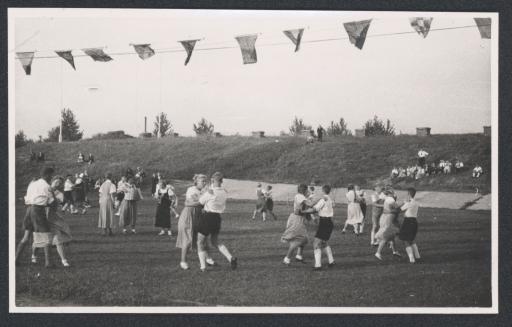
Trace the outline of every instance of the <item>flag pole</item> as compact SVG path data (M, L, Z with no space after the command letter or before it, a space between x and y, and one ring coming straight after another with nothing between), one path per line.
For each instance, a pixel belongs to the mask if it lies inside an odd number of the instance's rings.
M60 61L60 74L61 90L60 112L59 110L60 118L59 139L58 140L59 143L62 143L62 131L63 125L62 116L63 98L63 76L62 61Z

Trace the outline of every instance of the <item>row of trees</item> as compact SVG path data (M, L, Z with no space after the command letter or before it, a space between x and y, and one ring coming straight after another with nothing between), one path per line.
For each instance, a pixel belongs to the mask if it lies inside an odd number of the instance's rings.
M82 139L83 133L74 114L69 108L64 108L61 113L62 117L62 139L65 141L77 141ZM366 122L363 127L366 136L372 136L385 135L383 136L395 135L395 129L388 118L385 122L376 116ZM162 112L155 117L152 135L162 137L173 134L174 130L171 122L168 118L166 113ZM353 134L348 128L344 118L341 118L337 121L331 121L325 130L327 136L349 136ZM193 129L197 136L214 134L214 125L203 117L197 124L193 124ZM311 130L312 126L304 122L302 118L295 117L289 129L291 135L300 135L303 130ZM28 139L21 129L15 136L15 147L23 146L33 141ZM48 137L43 140L46 142L58 142L60 131L60 126L57 126L48 131ZM41 135L39 141L43 141Z
M395 135L395 129L388 118L385 123L375 115L373 119L369 119L362 127L366 136L388 136ZM325 131L328 136L349 136L353 133L348 129L344 118L341 118L336 122L332 120ZM295 117L289 129L291 135L300 135L303 130L311 130L313 129L311 125L305 123L302 118Z

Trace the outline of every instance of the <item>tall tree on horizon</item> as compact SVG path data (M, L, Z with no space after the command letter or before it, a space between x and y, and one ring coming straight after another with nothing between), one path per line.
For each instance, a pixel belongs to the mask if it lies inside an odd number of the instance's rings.
M161 112L155 118L153 133L153 136L158 137L158 136L163 137L172 133L173 133L173 128L171 123L167 117L167 113Z
M69 108L65 108L61 110L62 128L62 141L77 141L83 138L83 131L80 131L80 127L73 112ZM48 131L48 136L44 141L51 142L58 142L59 138L60 130L60 126L57 126Z

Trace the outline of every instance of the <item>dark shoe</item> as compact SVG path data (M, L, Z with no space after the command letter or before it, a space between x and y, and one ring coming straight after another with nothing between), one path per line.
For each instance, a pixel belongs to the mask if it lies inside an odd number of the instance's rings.
M313 271L321 271L322 269L322 267L313 267Z
M236 257L232 257L231 262L231 268L232 270L236 270L237 268L237 259Z
M303 259L293 258L296 260L294 261L301 262L303 264L304 264L308 263Z
M329 268L332 268L337 264L334 262L330 263L328 265Z

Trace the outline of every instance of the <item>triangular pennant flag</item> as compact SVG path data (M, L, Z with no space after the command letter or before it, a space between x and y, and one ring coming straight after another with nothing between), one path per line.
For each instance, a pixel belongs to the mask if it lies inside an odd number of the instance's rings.
M296 52L299 50L303 33L304 32L304 28L300 28L302 29L288 30L283 31L283 33L296 45L295 49L295 53Z
M58 55L64 59L71 65L74 70L76 70L74 63L74 59L71 51L55 51Z
M357 48L362 49L365 42L366 36L371 22L371 18L370 20L366 20L353 22L344 23L345 29L349 37L351 43L354 44Z
M491 39L491 29L492 19L490 18L474 18L475 21L479 30L481 37L487 39Z
M27 75L31 75L31 66L34 56L34 52L17 52L16 54L18 59L19 59L26 74Z
M145 60L151 57L155 54L155 52L150 46L150 44L140 44L138 45L133 45L133 46L139 57L143 60Z
M86 49L82 49L82 51L92 58L94 61L107 62L113 60L110 56L105 53L101 48L90 48Z
M239 36L235 37L237 41L238 42L242 53L243 61L244 64L249 64L256 63L257 61L257 56L255 47L255 43L257 39L257 34L253 34L251 35Z
M193 50L197 41L200 41L196 39L197 40L191 40L179 41L187 52L187 56L184 65L187 65L189 62L190 61Z
M433 19L432 17L416 17L414 18L410 18L410 23L417 33L421 35L422 35L425 39L428 34L430 29L431 23Z

